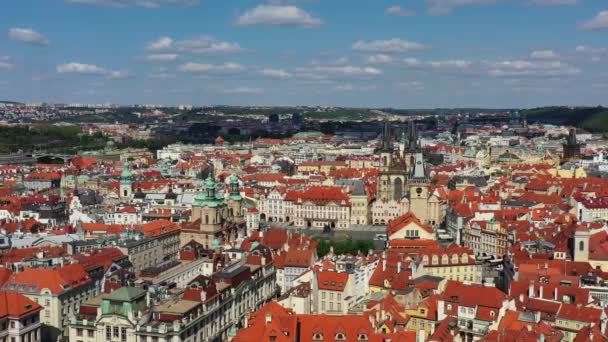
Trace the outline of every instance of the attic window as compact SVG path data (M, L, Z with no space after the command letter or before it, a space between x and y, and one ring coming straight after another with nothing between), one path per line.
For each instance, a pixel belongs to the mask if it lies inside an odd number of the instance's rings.
M367 341L368 339L368 338L367 334L362 334L364 333L360 334L359 334L357 338L358 341Z
M342 333L337 333L335 336L335 340L340 341L345 340L346 338L344 334Z
M335 280L334 282L333 280L331 283L332 286L335 286L336 284Z
M313 340L318 340L316 341L323 340L323 335L319 333L315 333L313 336Z

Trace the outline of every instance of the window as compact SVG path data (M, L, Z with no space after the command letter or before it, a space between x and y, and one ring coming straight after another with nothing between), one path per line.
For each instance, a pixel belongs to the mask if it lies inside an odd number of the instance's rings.
M106 327L106 340L109 341L111 340L111 327L107 326Z
M76 333L76 335L80 337L81 336L83 336L83 329L81 328L77 328Z
M313 340L323 340L323 335L319 333L315 333L314 335L313 333Z
M113 337L118 338L119 336L119 327L113 327Z
M337 333L335 336L335 340L342 341L340 340L344 340L346 339L344 334L342 333Z
M580 241L579 244L579 251L584 251L585 247L584 246L584 241Z
M121 341L123 341L123 342L127 340L127 331L126 327L122 327L121 330Z
M94 336L94 330L89 330L87 331L87 335L89 338L93 338Z

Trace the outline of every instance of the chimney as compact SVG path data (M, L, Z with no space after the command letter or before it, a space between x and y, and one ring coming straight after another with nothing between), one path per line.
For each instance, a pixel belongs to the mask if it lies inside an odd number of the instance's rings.
M382 266L382 270L385 271L386 271L386 259L383 259Z
M543 296L543 287L541 284L539 287L539 298L541 298L542 300Z
M400 274L401 272L401 262L400 260L397 264L397 273Z
M200 292L200 294L201 302L205 302L206 300L206 293L204 290Z
M554 289L554 298L553 298L556 302L558 299L558 289L556 286Z
M532 280L529 285L528 296L530 298L534 298L534 283Z
M269 311L268 311L265 316L265 320L266 324L268 324L272 322L272 313Z

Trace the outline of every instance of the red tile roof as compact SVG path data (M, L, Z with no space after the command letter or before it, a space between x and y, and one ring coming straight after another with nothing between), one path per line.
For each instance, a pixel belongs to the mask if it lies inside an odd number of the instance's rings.
M37 303L31 300L25 296L16 292L8 291L0 291L0 320L3 320L7 318L16 319L21 319L42 309L42 307Z
M419 227L423 230L429 233L433 233L433 229L429 226L422 223L411 211L405 214L390 221L387 227L388 235L390 236L394 234L403 228L412 223Z
M348 281L348 273L344 272L323 271L319 271L317 274L318 287L320 290L337 291L343 292L345 288Z
M5 289L19 291L40 293L42 290L47 289L54 294L60 294L72 289L75 289L90 284L92 280L81 264L70 264L58 269L37 269L27 268L22 272L11 276L4 286Z

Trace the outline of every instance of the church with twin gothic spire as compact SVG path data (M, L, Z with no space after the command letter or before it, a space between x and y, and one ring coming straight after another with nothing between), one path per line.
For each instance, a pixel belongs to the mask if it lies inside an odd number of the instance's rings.
M389 122L385 122L382 137L382 143L379 150L380 162L376 198L371 207L371 223L380 225L387 224L392 220L410 211L423 223L433 225L441 223L443 219L442 200L438 195L431 191L431 182L427 172L415 122L411 120L407 132L403 132L399 149L395 148L392 131Z

